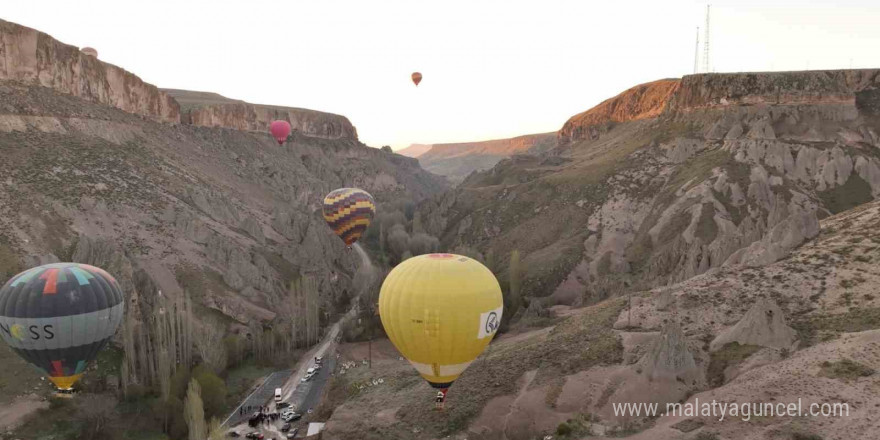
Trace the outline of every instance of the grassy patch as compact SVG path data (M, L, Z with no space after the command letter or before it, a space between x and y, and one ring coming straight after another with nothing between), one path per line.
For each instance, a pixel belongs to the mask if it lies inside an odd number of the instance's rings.
M862 204L873 200L871 188L868 183L855 173L851 173L850 177L845 184L818 193L819 198L822 200L824 206L830 211L835 214L845 211Z
M806 346L813 345L817 342L834 338L838 334L843 333L858 332L880 328L880 308L858 308L842 314L824 315L802 317L793 321L790 325L796 330Z
M716 352L711 353L711 357L707 375L710 385L717 387L723 385L724 381L724 373L725 369L738 364L762 348L754 345L742 345L736 342L733 342L726 345Z
M49 408L39 410L29 417L28 421L17 429L14 438L41 440L61 440L81 438L87 425L85 421L74 419L76 412L75 402L66 399L52 398Z
M227 410L231 411L245 397L252 391L255 384L261 379L275 371L275 368L269 367L257 366L252 358L244 362L238 366L227 371L225 380L227 389Z
M838 361L832 362L826 361L821 364L821 375L830 378L840 379L846 381L854 380L860 377L866 377L874 374L875 370L869 367L849 359L843 359Z
M589 414L578 414L578 415L559 424L555 430L556 438L561 439L574 439L593 434L592 433L591 428L592 424L592 420Z

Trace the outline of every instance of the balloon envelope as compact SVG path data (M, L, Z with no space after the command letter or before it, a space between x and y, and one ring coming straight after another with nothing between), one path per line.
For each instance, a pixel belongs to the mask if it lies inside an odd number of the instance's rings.
M381 288L379 300L380 318L388 337L398 350L432 386L445 391L487 346L495 335L502 318L503 303L500 285L490 270L475 260L464 256L451 254L429 254L410 258L396 266L385 279Z
M411 78L412 76L412 80L415 85L418 86L422 79L422 74L418 72L413 72Z
M375 213L375 203L371 195L365 191L357 188L340 188L326 195L323 202L323 217L334 233L338 236L349 246L356 242L369 225Z
M275 138L279 145L283 144L286 140L291 131L291 126L287 121L279 120L275 120L270 125L270 131L273 137Z
M90 265L71 263L56 263L41 266L25 271L11 278L0 290L0 333L5 341L18 355L44 373L60 389L69 389L82 375L88 365L113 336L123 317L123 293L116 280L104 270Z

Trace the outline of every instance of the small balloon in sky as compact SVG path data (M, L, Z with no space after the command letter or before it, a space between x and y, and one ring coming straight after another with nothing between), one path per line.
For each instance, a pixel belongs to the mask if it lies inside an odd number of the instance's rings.
M413 83L417 86L418 86L422 79L422 74L419 72L413 72L411 76Z

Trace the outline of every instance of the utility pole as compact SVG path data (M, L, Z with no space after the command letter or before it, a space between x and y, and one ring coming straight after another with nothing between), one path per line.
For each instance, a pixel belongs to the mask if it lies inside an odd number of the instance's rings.
M698 73L698 69L699 65L698 66L699 56L699 27L697 27L696 30L696 42L695 46L694 59L693 72L694 74Z
M703 69L705 73L710 73L710 57L709 53L710 47L710 5L707 4L706 14L705 33L704 42L703 65Z

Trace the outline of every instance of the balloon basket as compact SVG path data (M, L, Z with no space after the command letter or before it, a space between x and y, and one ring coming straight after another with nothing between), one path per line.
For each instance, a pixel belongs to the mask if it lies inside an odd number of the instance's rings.
M75 390L71 388L69 389L57 389L53 397L67 399L72 399L74 396Z

